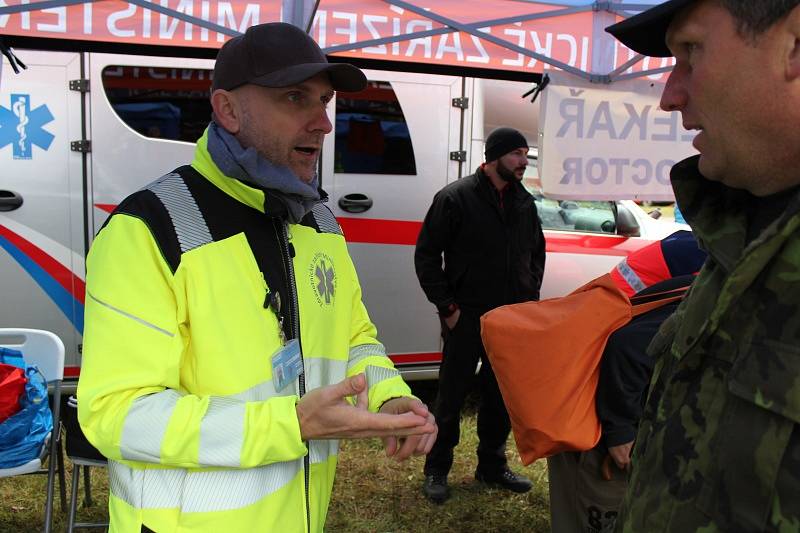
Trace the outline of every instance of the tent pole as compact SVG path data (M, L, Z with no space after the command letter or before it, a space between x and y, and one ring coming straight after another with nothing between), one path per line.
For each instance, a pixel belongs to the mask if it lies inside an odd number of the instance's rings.
M281 20L292 24L302 29L309 33L317 9L319 4L319 0L282 0Z

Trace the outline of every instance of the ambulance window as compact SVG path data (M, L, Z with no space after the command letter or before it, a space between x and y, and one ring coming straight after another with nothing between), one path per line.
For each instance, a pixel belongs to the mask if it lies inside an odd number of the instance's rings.
M365 89L356 93L339 93L336 99L336 110L334 171L338 173L416 175L416 167L414 153L407 123L397 97L389 82L370 81Z
M529 160L523 180L523 184L529 192L533 195L537 210L543 229L550 230L573 231L610 234L616 234L615 214L612 202L601 201L557 200L546 197L543 192L541 183L536 166L536 157L529 154Z
M201 136L211 117L209 98L212 71L203 69L166 68L122 66L107 66L102 73L103 88L115 112L125 124L146 137L194 142Z

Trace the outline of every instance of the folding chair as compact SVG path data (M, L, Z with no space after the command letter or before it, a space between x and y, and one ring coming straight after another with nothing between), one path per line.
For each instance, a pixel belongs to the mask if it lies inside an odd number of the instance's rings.
M69 396L63 418L63 423L65 431L65 444L67 456L73 464L73 468L69 510L67 532L72 533L75 528L93 528L108 527L109 522L75 522L76 515L80 474L82 468L84 475L84 506L89 508L92 504L89 467L107 467L107 459L93 446L88 441L79 426L77 415L77 399L73 396Z
M53 401L52 405L53 423L53 430L46 440L40 456L25 464L14 468L0 469L0 478L28 474L47 473L48 477L46 492L44 532L50 533L52 524L53 496L56 470L59 473L60 493L62 510L66 509L66 492L64 478L64 463L60 435L60 405L61 385L63 377L64 357L65 350L62 341L53 333L41 330L0 328L0 346L15 349L21 351L28 365L36 365L47 380L49 388L52 387ZM48 455L50 459L47 471L40 468ZM56 460L60 466L56 469Z

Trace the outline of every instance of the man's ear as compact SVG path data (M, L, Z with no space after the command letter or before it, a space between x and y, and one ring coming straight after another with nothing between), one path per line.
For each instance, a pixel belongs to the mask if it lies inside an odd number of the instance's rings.
M786 57L786 77L788 81L792 81L800 79L800 6L795 6L786 17L786 26L789 40L788 47L788 53Z
M215 119L218 124L233 135L237 134L241 127L241 118L242 114L240 104L235 94L229 91L218 89L211 94L211 104Z

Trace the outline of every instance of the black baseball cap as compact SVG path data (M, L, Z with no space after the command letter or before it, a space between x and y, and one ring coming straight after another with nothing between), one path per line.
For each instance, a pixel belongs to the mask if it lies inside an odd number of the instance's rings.
M697 2L699 0L669 0L634 16L606 28L607 32L611 34L629 48L643 55L655 57L669 57L673 55L667 46L665 41L667 29L675 16L684 8Z
M359 91L366 86L367 80L362 71L351 64L339 63L329 63L325 55L312 37L299 28L291 24L280 22L274 22L251 26L246 32L227 41L218 52L213 75L212 91L219 89L230 90L249 83L267 87L285 87L300 83L322 72L327 72L334 90L339 91Z

